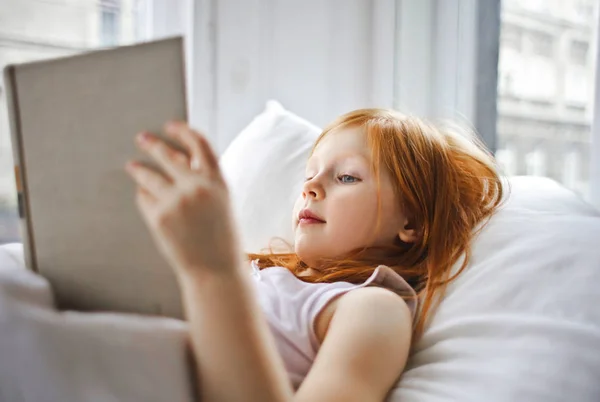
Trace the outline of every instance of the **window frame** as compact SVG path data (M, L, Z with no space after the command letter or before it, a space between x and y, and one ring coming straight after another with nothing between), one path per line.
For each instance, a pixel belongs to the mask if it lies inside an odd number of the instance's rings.
M596 66L594 92L594 101L593 114L591 126L590 172L589 189L590 199L593 205L600 209L600 23L596 35L596 45L594 58L596 62ZM597 16L600 22L600 12Z
M99 30L100 28L99 38L101 46L113 46L117 45L119 35L121 31L120 23L119 19L122 11L121 8L122 4L116 0L102 0L99 4ZM113 25L114 32L106 32L106 23L109 19ZM111 18L106 19L107 15Z

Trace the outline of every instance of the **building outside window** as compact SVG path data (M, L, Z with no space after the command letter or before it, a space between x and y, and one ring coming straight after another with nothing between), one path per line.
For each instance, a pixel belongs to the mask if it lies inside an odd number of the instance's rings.
M599 0L523 1L505 0L502 2L498 86L497 156L507 174L525 175L530 174L551 177L586 198L589 194L590 143L595 77L595 55L596 43Z

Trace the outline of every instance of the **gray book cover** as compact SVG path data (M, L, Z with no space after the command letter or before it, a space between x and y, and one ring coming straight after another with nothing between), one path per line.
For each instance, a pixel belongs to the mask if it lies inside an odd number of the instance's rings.
M53 60L9 66L4 70L13 148L19 192L27 266L47 278L52 285L59 308L89 311L115 311L164 315L181 318L183 314L176 279L158 252L135 204L135 185L124 169L125 162L132 158L146 160L134 144L135 133L145 130L160 134L165 122L172 119L187 120L183 47L182 37L99 51Z

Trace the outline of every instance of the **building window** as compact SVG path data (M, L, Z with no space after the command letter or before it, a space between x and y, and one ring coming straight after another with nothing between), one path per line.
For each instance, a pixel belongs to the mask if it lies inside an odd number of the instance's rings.
M518 170L517 159L517 155L512 144L508 143L502 148L497 150L495 155L497 162L500 167L502 173L507 176L511 176L516 175Z
M570 55L570 59L572 63L578 65L585 66L587 63L589 48L589 43L582 41L578 40L574 40L571 44L569 51Z
M100 42L101 46L114 46L118 44L120 36L120 0L101 0L100 5Z
M503 95L510 96L515 95L514 79L513 72L501 70L499 70L498 87L498 92Z
M501 28L501 37L500 41L504 49L512 49L518 52L522 51L523 34L523 30L513 25L507 24Z
M581 179L580 175L581 169L581 162L582 156L578 149L572 147L565 156L564 163L564 167L562 181L565 186L572 189L576 189Z
M536 146L531 152L527 153L525 158L526 170L527 175L538 176L546 176L546 156L544 151L540 146Z
M584 20L586 19L593 18L594 14L594 5L592 1L588 0L577 0L574 5L575 11L579 18Z
M529 48L529 52L535 55L551 58L554 56L554 38L550 35L542 32L530 30L526 32L525 38Z

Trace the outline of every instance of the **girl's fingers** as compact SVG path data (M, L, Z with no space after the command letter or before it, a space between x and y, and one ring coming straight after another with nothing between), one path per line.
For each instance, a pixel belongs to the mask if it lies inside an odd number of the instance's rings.
M126 165L126 169L129 174L140 187L145 192L150 196L156 199L170 190L171 184L167 178L161 174L136 162L130 162Z
M205 137L190 128L186 123L180 122L170 122L166 124L165 129L168 135L180 141L188 150L191 156L190 166L192 170L205 170L214 174L218 169L218 162L217 158Z
M155 197L150 193L146 190L143 188L138 186L138 188L136 194L136 200L138 205L144 209L151 207L155 205L157 201Z
M149 133L144 132L137 135L136 140L141 149L153 157L159 165L170 177L174 179L183 174L187 170L188 158L184 154L174 149L163 141Z

